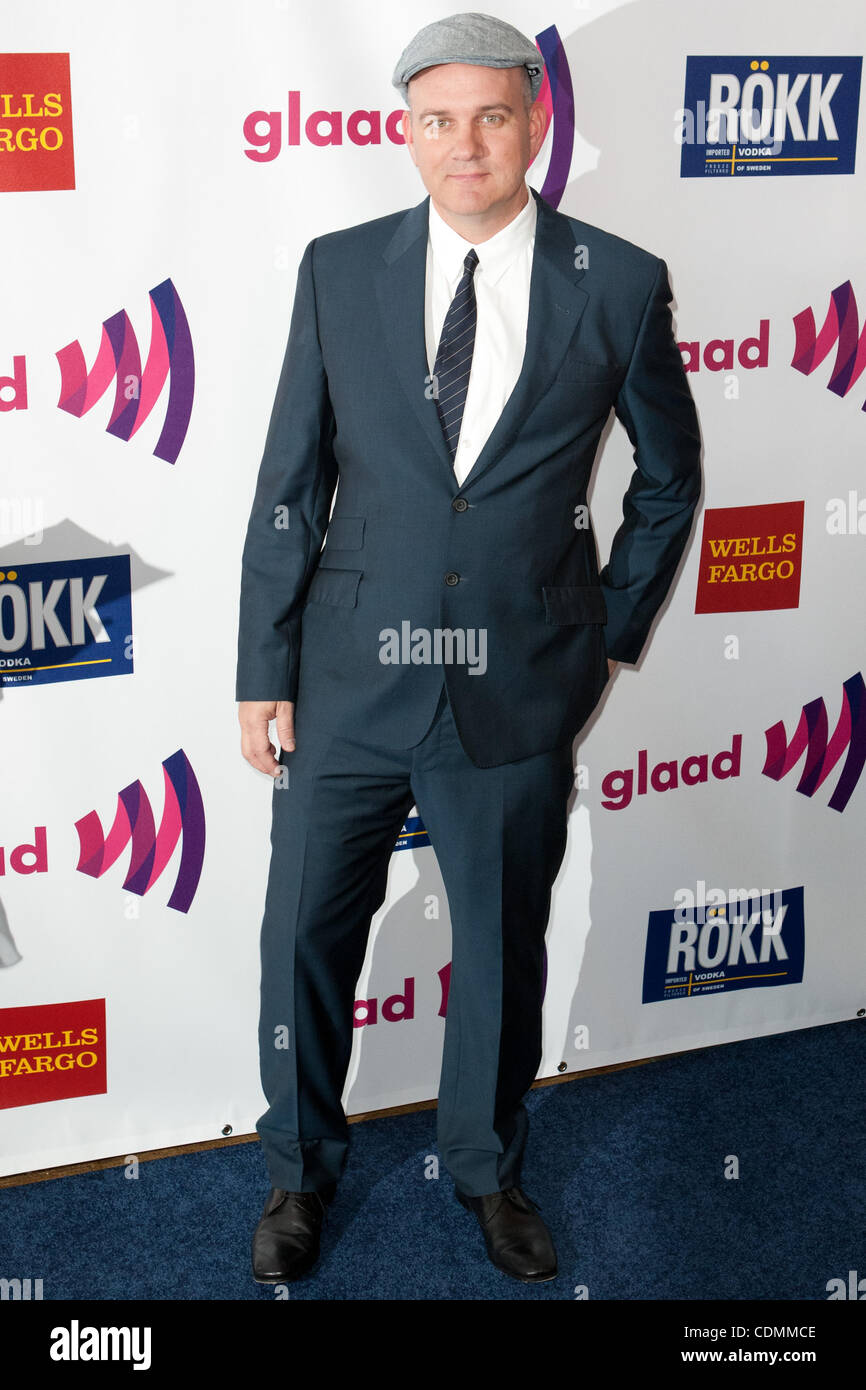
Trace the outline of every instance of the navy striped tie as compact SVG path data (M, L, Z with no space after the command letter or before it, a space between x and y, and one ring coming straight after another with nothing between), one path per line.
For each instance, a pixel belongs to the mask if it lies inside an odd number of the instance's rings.
M479 259L473 247L464 258L464 272L445 319L434 366L435 400L444 435L453 463L456 453L467 393L474 346L477 312L473 275Z

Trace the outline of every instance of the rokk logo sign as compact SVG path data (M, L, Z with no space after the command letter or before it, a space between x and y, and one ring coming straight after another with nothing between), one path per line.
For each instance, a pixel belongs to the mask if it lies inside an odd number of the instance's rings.
M129 554L61 561L30 563L0 569L0 686L32 685L127 674L133 671Z
M0 191L49 191L75 188L69 55L65 53L0 54Z
M803 531L804 501L795 501L742 507L707 509L704 516L695 613L717 613L796 608L799 602Z
M682 146L680 177L846 174L854 173L862 57L773 57L687 56L684 105L677 114L676 137Z
M421 817L416 815L407 817L394 845L394 850L414 849L430 845L430 839Z
M757 892L750 896L731 895L724 905L714 905L704 912L696 909L650 911L649 917L644 972L642 1003L646 1003L749 988L801 983L804 959L804 923L803 886L767 895Z
M0 1009L0 1109L15 1107L106 1092L105 1000L101 998L53 1004Z
M830 737L827 711L823 698L819 697L803 706L800 719L792 738L788 740L785 725L781 720L765 731L767 753L762 773L778 782L805 756L805 762L795 790L811 798L846 754L834 791L828 800L828 807L844 812L866 763L866 686L860 671L844 682L840 714L834 732Z

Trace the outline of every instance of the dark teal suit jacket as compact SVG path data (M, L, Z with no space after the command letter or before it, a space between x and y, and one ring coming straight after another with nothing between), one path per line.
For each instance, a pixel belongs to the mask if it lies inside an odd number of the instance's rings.
M531 189L538 205L525 356L517 384L467 479L458 486L439 422L426 360L424 304L429 198L412 208L314 239L303 254L286 350L243 549L236 696L238 700L296 699L297 736L306 719L389 747L410 748L425 734L445 680L463 748L477 765L487 767L533 755L573 738L596 706L608 677L606 657L633 664L638 658L687 542L700 489L700 436L695 407L672 327L666 262L627 241L555 210ZM600 572L592 527L575 527L575 509L584 505L599 438L612 407L630 436L636 462L608 562ZM382 633L437 630L485 630L486 670L473 672L468 662L385 664Z

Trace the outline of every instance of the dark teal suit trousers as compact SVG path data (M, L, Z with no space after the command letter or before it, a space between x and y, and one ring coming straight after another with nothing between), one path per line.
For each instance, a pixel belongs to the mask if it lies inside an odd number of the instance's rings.
M371 919L384 900L390 859L398 832L413 805L417 806L435 850L447 893L452 930L452 962L438 1100L437 1133L439 1156L462 1193L479 1196L519 1184L529 1121L523 1101L541 1061L544 940L551 890L565 851L568 804L573 785L572 740L532 757L483 769L471 761L460 743L444 685L430 727L414 748L396 750L364 741L362 728L345 737L318 723L315 704L303 702L303 684L296 712L297 748L280 754L289 785L273 789L270 866L261 936L261 1007L259 1035L262 1083L269 1107L257 1122L273 1187L294 1191L323 1190L339 1179L347 1159L349 1131L341 1100L352 1049L355 987L363 966Z

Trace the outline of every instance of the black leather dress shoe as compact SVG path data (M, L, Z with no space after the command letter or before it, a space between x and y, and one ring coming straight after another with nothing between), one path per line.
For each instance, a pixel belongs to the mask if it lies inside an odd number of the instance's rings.
M557 1274L557 1255L549 1232L542 1219L533 1208L539 1206L518 1187L513 1187L482 1196L468 1196L455 1189L457 1199L464 1207L475 1212L483 1233L488 1255L495 1267L524 1282L539 1282L552 1280Z
M318 1192L293 1192L271 1187L265 1203L262 1217L254 1233L252 1243L252 1265L255 1282L270 1284L287 1282L300 1278L310 1270L318 1258L321 1228L326 1205L334 1198L334 1187Z

